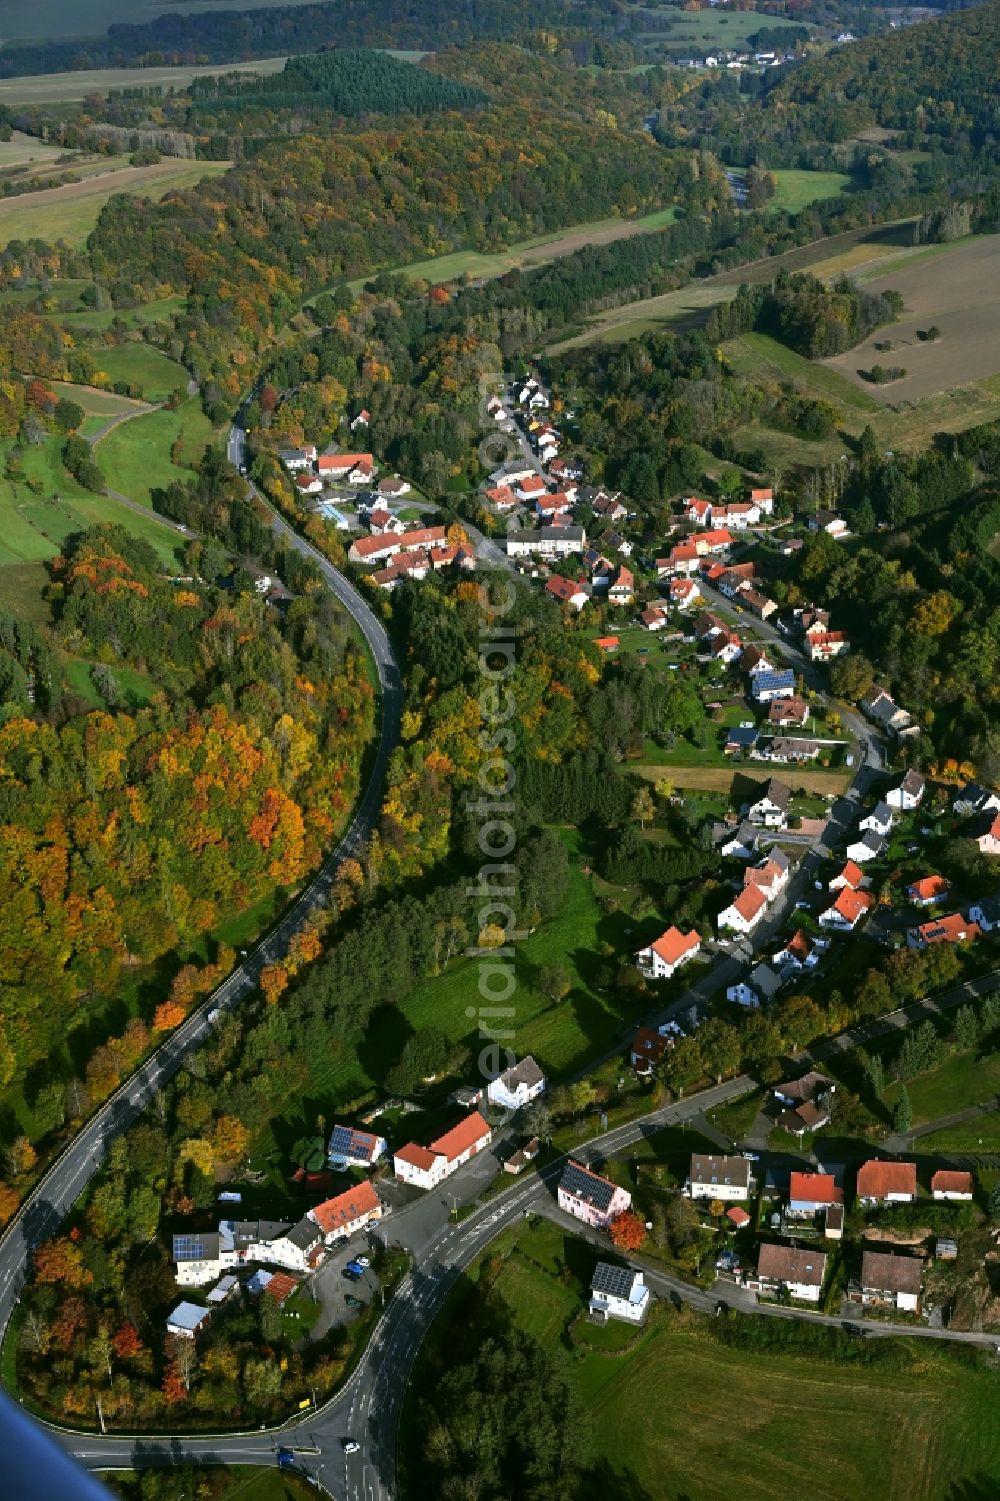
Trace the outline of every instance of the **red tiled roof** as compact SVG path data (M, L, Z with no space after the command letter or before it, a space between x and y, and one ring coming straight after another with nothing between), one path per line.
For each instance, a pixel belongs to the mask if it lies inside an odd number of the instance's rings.
M675 964L686 955L697 951L700 946L700 935L695 931L682 932L673 925L649 946L666 964Z
M752 921L766 905L766 899L762 891L756 886L750 885L743 889L732 904L732 908L746 921Z
M431 1143L431 1149L436 1153L444 1156L450 1161L461 1155L471 1147L491 1136L491 1128L478 1111L474 1110L443 1135Z
M940 875L936 874L922 878L911 885L910 889L916 898L922 900L930 900L946 895L950 889L950 883Z
M965 941L973 941L981 936L981 931L976 923L968 921L959 913L953 913L939 919L934 919L918 927L917 931L925 944L946 943L955 943Z
M849 888L856 890L860 887L864 879L864 875L860 866L852 860L848 860L840 873L839 877Z
M838 892L837 900L833 903L834 909L847 921L853 925L873 904L873 899L868 893L856 891L849 887L845 887Z
M790 1176L789 1196L790 1200L812 1202L822 1204L841 1204L843 1199L842 1191L837 1187L833 1174L798 1172L793 1171Z
M733 539L731 533L725 528L705 531L700 538L702 545L709 547L723 547L731 545Z
M316 1206L311 1212L312 1217L324 1235L353 1222L367 1214L381 1214L381 1202L370 1182L365 1181L339 1195ZM398 1155L402 1155L408 1150L404 1147Z
M411 1142L406 1144L394 1152L394 1158L402 1161L413 1167L423 1171L428 1171L433 1168L436 1159L434 1152L419 1144Z
M373 463L373 455L369 453L340 453L333 455L320 455L317 461L317 466L320 471L338 471L348 472L356 467L371 467Z
M971 1172L948 1170L938 1170L932 1176L930 1186L932 1192L971 1193L973 1189L973 1176Z
M673 563L685 561L692 561L696 559L698 555L698 550L694 543L677 544L672 550L667 561Z
M631 1042L629 1051L631 1055L637 1055L657 1064L671 1047L671 1040L652 1028L641 1027L637 1031Z
M739 1206L734 1205L726 1211L726 1216L736 1227L741 1228L750 1223L751 1216L743 1209Z
M916 1164L912 1162L870 1160L859 1168L857 1176L857 1195L863 1198L884 1198L890 1193L915 1195L917 1187Z
M272 1297L281 1306L295 1290L299 1284L297 1279L282 1271L272 1274L264 1289L265 1294Z

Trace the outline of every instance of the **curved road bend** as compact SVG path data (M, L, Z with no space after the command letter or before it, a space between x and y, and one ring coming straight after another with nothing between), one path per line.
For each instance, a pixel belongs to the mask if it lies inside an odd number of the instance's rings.
M184 1021L84 1126L38 1184L0 1240L0 1339L5 1332L27 1274L33 1247L54 1234L92 1176L100 1169L112 1140L130 1126L192 1050L206 1039L217 1011L232 1009L256 987L261 968L285 954L289 941L315 909L326 903L336 870L344 858L357 852L371 833L377 820L386 765L399 737L402 691L397 663L384 627L351 584L275 515L275 526L290 542L319 565L326 583L363 632L377 667L381 694L379 740L369 779L345 835L294 904L245 961Z

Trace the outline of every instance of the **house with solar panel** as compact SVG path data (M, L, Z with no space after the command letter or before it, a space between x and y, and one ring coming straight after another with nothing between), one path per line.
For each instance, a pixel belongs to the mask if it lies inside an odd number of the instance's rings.
M563 1211L595 1228L605 1229L620 1215L630 1208L632 1200L628 1191L571 1158L565 1166L557 1191L558 1205Z
M642 1272L629 1267L598 1262L593 1275L589 1308L592 1317L607 1321L610 1317L637 1324L643 1321L649 1305L649 1288L645 1286Z
M315 1221L306 1216L293 1226L286 1222L258 1221L222 1221L216 1232L191 1232L174 1236L172 1249L178 1285L197 1286L215 1281L223 1272L240 1266L260 1263L276 1265L291 1271L305 1272L315 1265L317 1249L323 1246L323 1233Z
M373 1133L360 1130L348 1125L336 1124L333 1129L328 1146L328 1162L331 1167L342 1169L353 1166L368 1168L374 1165L387 1151L386 1139Z

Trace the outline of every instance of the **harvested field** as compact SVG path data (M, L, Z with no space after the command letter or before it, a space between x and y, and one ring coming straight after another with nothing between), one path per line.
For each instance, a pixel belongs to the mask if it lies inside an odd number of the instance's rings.
M0 104L35 104L59 102L78 102L94 92L103 93L118 89L183 86L198 77L232 72L266 74L280 71L286 62L285 56L245 63L223 64L183 67L163 67L92 70L49 75L35 75L0 80Z
M899 322L877 331L861 345L824 363L860 386L886 406L899 407L1000 372L1000 235L975 237L866 281L866 289L877 292L893 288L903 296L906 310ZM859 373L877 363L903 366L908 375L883 388L865 383ZM934 325L941 330L938 341L922 341L917 333ZM890 350L878 350L875 345L890 342Z
M842 269L841 258L847 256L852 268L887 255L898 255L906 249L912 236L912 219L872 229L865 227L830 236L783 253L690 283L684 288L654 297L626 303L598 316L584 333L552 343L547 352L554 353L593 342L616 342L665 327L681 330L701 325L712 307L732 298L741 283L755 284L771 281L780 270L797 271L824 268L823 275L834 275Z
M772 774L795 791L840 794L850 782L850 770L802 770L787 766L768 767L764 765L742 766L737 770L731 767L678 767L671 765L634 765L630 763L627 768L629 772L655 783L666 775L675 786L707 791L731 792L734 782L764 784Z
M102 207L113 193L128 192L160 198L173 189L189 187L206 177L221 175L231 164L220 162L194 162L171 159L146 167L119 166L81 182L0 200L0 246L13 239L35 237L54 242L61 239L70 244L82 246L96 223Z
M58 159L73 156L62 147L47 144L34 137L14 130L9 141L0 141L0 170L24 166L47 166Z

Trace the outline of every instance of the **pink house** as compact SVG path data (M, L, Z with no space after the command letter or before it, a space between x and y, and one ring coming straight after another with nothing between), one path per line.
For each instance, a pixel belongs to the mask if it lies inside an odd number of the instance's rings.
M566 1165L558 1189L558 1204L563 1211L595 1228L606 1229L614 1219L630 1208L632 1200L629 1192L570 1158Z

